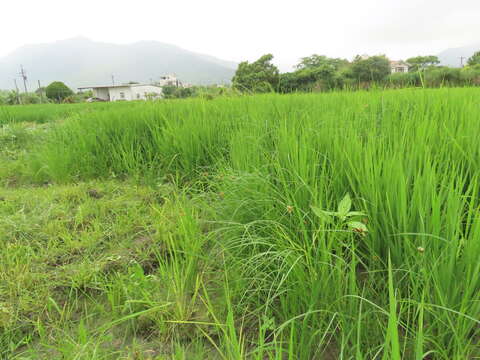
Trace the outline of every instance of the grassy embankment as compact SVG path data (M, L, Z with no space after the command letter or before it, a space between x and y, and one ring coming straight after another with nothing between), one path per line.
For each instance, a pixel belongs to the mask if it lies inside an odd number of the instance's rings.
M191 100L139 105L81 113L61 122L26 128L20 123L4 127L1 139L0 199L0 343L4 355L16 359L52 358L81 359L217 358L222 359L472 359L480 356L480 266L479 177L480 89L441 89L228 98L211 101Z

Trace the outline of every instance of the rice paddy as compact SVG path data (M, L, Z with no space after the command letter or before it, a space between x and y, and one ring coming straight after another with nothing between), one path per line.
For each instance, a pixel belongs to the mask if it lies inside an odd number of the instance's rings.
M241 96L139 103L35 106L18 107L0 123L0 358L13 359L395 359L475 359L480 357L480 146L480 90L476 88L444 88L310 94Z

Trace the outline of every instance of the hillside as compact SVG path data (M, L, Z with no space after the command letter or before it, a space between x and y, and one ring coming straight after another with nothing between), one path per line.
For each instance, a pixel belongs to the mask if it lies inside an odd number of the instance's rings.
M440 60L442 65L444 65L456 67L460 67L461 60L460 59L462 56L464 59L464 64L466 63L467 59L473 55L473 53L480 50L480 42L478 43L469 45L461 47L447 49L438 54Z
M19 71L20 63L26 68L30 89L37 89L37 79L44 84L57 80L63 81L73 88L95 84L110 83L113 73L116 82L123 82L133 81L145 82L157 79L162 75L174 73L185 82L196 84L228 83L232 77L236 67L235 63L221 60L210 56L196 53L171 45L154 41L143 41L126 45L111 44L94 41L80 37L46 44L30 45L21 47L9 55L0 59L0 89L9 89L13 87L13 79Z

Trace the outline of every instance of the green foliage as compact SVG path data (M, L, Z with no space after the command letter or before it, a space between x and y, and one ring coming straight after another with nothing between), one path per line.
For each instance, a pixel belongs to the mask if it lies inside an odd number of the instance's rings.
M39 96L45 96L46 89L45 87L42 87L38 88L36 91L35 89L35 94L37 94Z
M388 76L386 80L388 86L395 88L416 87L422 86L422 80L421 75L417 72L413 72L403 73L397 72L399 73L393 73Z
M192 97L196 96L196 92L195 88L186 88L173 86L169 85L170 86L164 86L162 87L163 93L163 97L166 99L176 99Z
M344 198L339 202L338 206L337 211L326 211L314 206L311 207L315 215L328 223L333 222L336 217L340 222L340 229L344 226L348 227L350 230L365 236L368 231L367 227L363 221L365 221L366 214L362 212L356 211L351 211L352 203L351 199L349 194L346 194Z
M29 122L40 123L44 123L62 120L71 116L84 114L93 111L100 111L125 108L131 108L137 106L137 104L118 102L115 103L93 103L71 104L40 104L32 106L17 105L13 106L0 106L0 125L14 123ZM16 94L14 92L12 97L16 102Z
M40 104L42 100L41 97L34 92L32 93L20 93L18 94L14 91L0 91L0 105L16 105L21 104L25 105L36 104ZM47 102L47 99L44 99L44 102Z
M390 73L390 67L387 59L383 56L377 56L365 58L357 57L350 65L346 60L338 59L332 59L318 55L303 58L297 66L297 70L293 72L280 74L278 93L288 93L302 91L311 91L341 89L355 90L366 89L377 86L384 86L394 88L413 87L476 86L480 84L477 66L468 66L462 69L439 66L439 59L435 56L418 56L406 60L410 65L409 73ZM419 75L419 70L423 71Z
M297 70L294 72L280 74L278 91L282 93L288 93L296 91L329 90L342 87L342 80L339 71L345 69L349 64L347 60L326 57L326 56L315 54L309 57L302 58L300 63L296 66Z
M354 79L360 82L381 82L389 75L391 71L389 61L386 57L382 55L383 56L372 56L364 59L359 56L356 57L351 66L349 75Z
M16 359L267 359L281 360L342 359L473 359L478 357L480 329L480 242L480 179L477 135L480 131L479 88L440 88L281 95L272 94L149 102L59 105L5 106L0 109L30 123L7 123L0 126L0 279L0 357ZM75 109L70 118L34 125L35 108L57 114L67 108ZM426 69L425 76L436 71L445 82L448 69ZM459 70L459 82L476 67Z
M9 92L4 90L0 90L0 105L4 105L7 104L7 100L8 94Z
M289 93L303 90L301 87L301 82L298 75L300 75L296 72L288 72L286 73L281 73L279 76L279 80L278 91L281 93Z
M296 91L326 90L333 89L337 84L336 80L337 80L334 66L330 65L321 65L317 67L303 68L291 73L280 74L278 91L282 93L287 93Z
M229 97L241 95L241 92L229 86L221 85L210 85L208 86L197 86L193 88L194 96L202 98L208 98L212 99L218 97Z
M0 105L15 105L20 104L20 95L16 92L12 90L8 91L1 91L0 94Z
M232 80L232 87L243 92L273 92L277 87L279 79L279 71L277 67L271 63L274 55L269 54L264 55L253 63L243 62L240 63Z
M69 103L80 103L84 102L88 99L93 97L93 91L91 90L87 90L89 91L84 91L78 92L72 95L71 95L67 98Z
M425 80L428 85L432 87L449 86L454 86L460 84L461 76L461 68L440 67L436 67L431 69L424 74Z
M480 86L480 64L477 65L469 66L468 66L461 69L460 74L460 79L463 85L468 86Z
M46 87L46 89L45 93L47 97L48 98L53 101L60 102L61 102L65 99L74 94L72 90L66 86L63 82L60 82L56 81L58 82L53 82Z
M163 96L166 100L167 99L175 98L175 93L177 89L177 87L172 85L167 85L169 86L163 86L162 89Z
M419 70L422 70L430 66L434 66L439 64L441 62L440 61L437 56L417 56L407 59L406 61L409 65L409 72L415 72Z
M177 92L178 93L177 97L180 98L186 98L195 96L195 89L193 88L179 88Z
M40 104L42 100L40 96L35 93L24 93L20 94L20 100L22 104L27 105L36 104Z
M316 68L324 66L333 66L336 71L337 71L349 65L349 61L345 59L335 58L329 58L323 55L312 54L314 55L307 57L302 57L300 63L296 65L296 69Z
M136 333L149 332L166 320L181 319L181 312L205 311L202 306L196 305L191 310L187 304L181 306L182 294L196 288L185 281L183 290L177 294L163 290L165 285L173 289L173 272L184 280L194 271L199 270L198 257L192 255L189 262L171 259L168 263L163 258L169 252L168 237L176 237L175 253L199 251L193 244L182 241L183 234L174 230L177 225L197 238L196 247L200 246L203 239L194 226L192 211L175 198L168 186L152 188L113 181L35 189L17 189L2 191L0 205L0 240L4 245L0 253L0 273L2 277L0 301L0 358L8 358L14 354L23 353L23 358L34 359L52 358L116 359L122 354L127 358L151 359L152 349L163 348L161 340L150 340L147 346L130 342ZM172 222L168 218L177 211L185 212L186 216ZM116 345L112 343L112 329L122 335ZM162 199L170 197L174 204L161 208ZM179 334L183 329L170 326L169 331ZM181 265L190 266L190 270L176 268ZM24 210L30 215L24 217L18 215Z
M467 63L469 66L480 65L480 51L476 51L468 60Z

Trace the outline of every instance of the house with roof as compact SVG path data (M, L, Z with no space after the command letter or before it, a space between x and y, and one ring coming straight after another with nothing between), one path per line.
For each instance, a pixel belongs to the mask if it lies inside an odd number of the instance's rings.
M79 88L80 91L85 90L93 90L93 98L105 101L120 101L143 100L155 99L162 98L163 94L162 89L160 86L132 83L127 84L113 85L88 86Z
M160 86L168 86L183 87L183 85L181 81L177 78L175 74L169 74L167 75L161 76L159 81L158 84Z
M409 70L409 64L401 60L397 61L392 60L390 63L391 73L407 73Z

